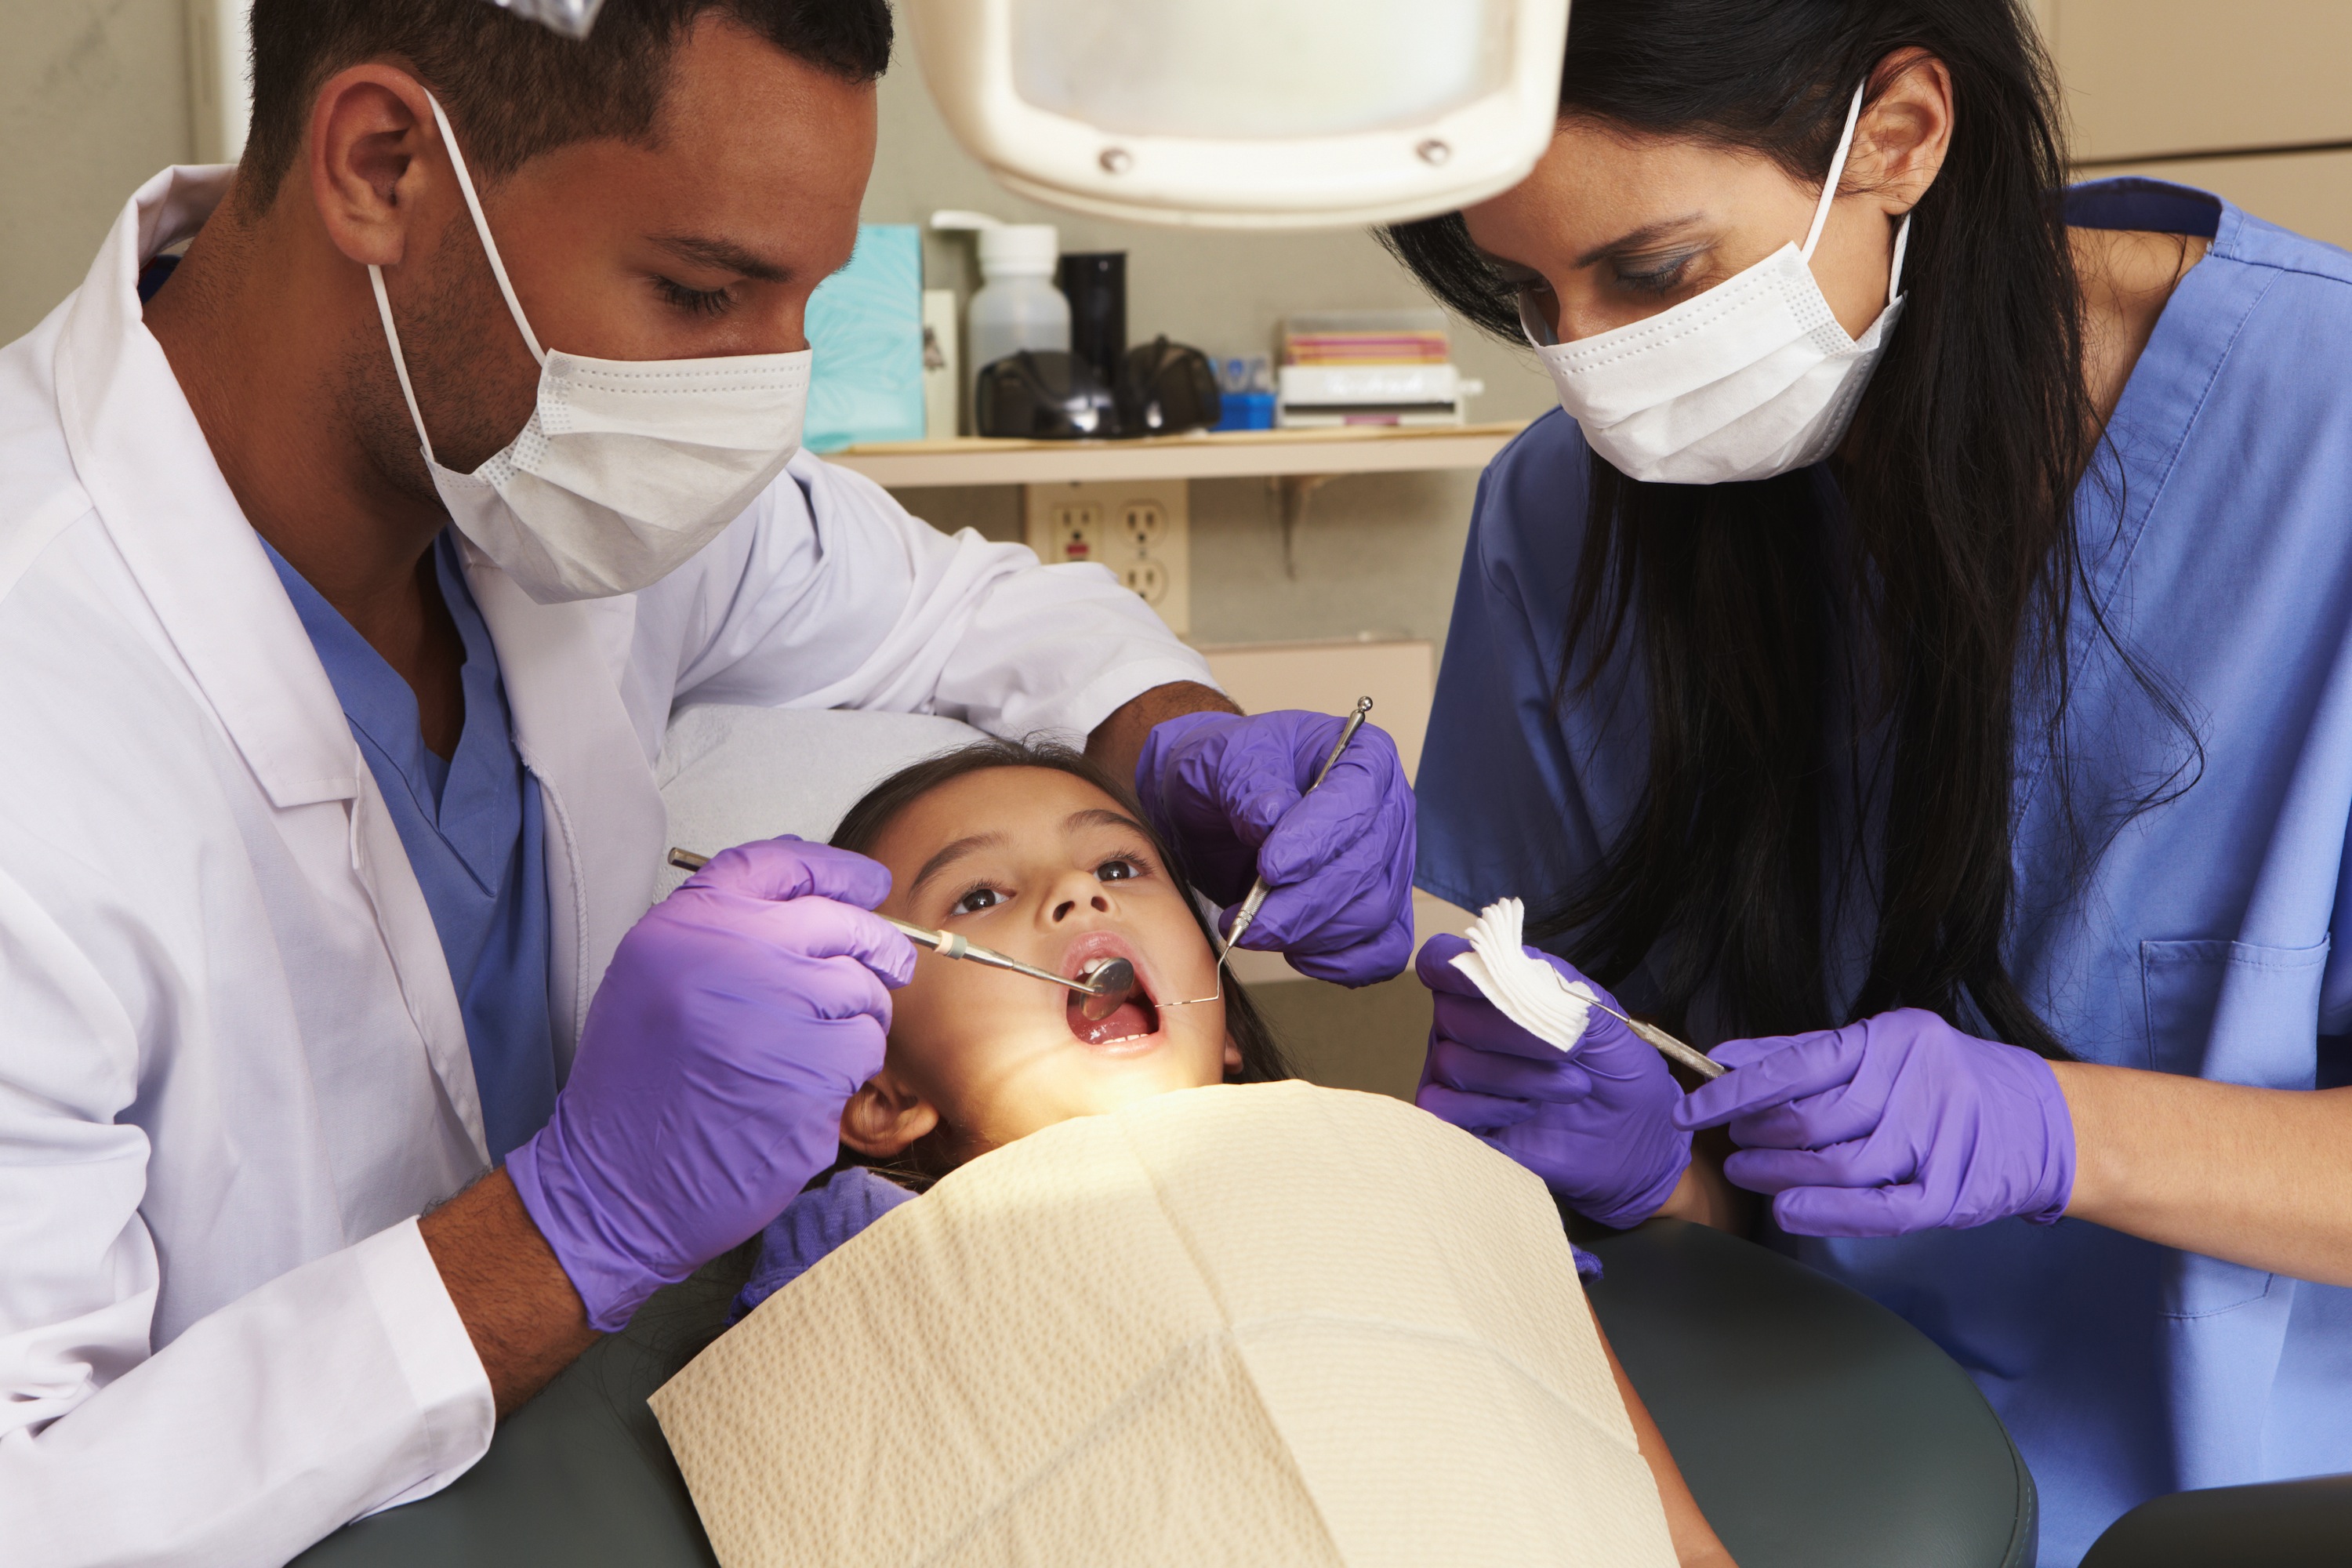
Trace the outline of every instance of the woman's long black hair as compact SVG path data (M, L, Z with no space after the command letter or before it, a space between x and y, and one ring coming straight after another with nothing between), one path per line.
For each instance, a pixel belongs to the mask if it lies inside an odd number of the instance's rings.
M1714 487L1636 483L1595 455L1559 698L1589 692L1628 631L1638 637L1651 750L1642 804L1590 876L1537 927L1606 982L1654 954L1663 1012L1679 1018L1710 984L1720 1024L1737 1034L1788 1033L1834 1023L1824 983L1825 873L1870 879L1876 932L1852 1016L1912 1005L2051 1056L2065 1052L2009 975L2000 952L2012 906L2013 758L2030 749L2069 800L2064 743L2070 618L2086 612L2073 500L2098 437L2083 373L2084 311L2060 201L2067 169L2052 69L2016 0L1578 0L1560 87L1563 117L1763 154L1809 185L1824 178L1856 84L1876 98L1914 47L1937 58L1950 72L1956 117L1945 164L1915 211L1903 285L1909 301L1832 471L1846 516L1824 518L1810 472ZM1383 238L1435 294L1478 326L1521 343L1516 299L1454 214L1393 228ZM1881 816L1853 808L1835 826L1832 787L1840 768ZM2143 678L2158 708L2178 722L2178 708ZM1833 724L1841 691L1853 711Z

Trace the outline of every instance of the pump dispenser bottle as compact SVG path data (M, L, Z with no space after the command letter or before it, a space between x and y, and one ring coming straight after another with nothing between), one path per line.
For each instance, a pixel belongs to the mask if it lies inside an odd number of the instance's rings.
M936 231L976 230L983 286L970 300L967 326L969 371L964 390L968 407L978 372L992 362L1023 350L1067 352L1072 338L1069 303L1053 281L1058 257L1058 230L1052 225L1010 225L979 213L949 210L933 213L929 224Z

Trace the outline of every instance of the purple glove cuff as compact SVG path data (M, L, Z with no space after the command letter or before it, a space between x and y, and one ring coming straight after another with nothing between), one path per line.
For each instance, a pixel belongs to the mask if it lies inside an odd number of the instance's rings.
M627 1268L623 1238L605 1224L577 1182L542 1184L540 1170L542 1142L561 1142L560 1115L509 1155L505 1168L521 1203L581 1297L590 1326L601 1332L614 1332L625 1327L636 1310L667 1281L645 1268ZM593 1244L583 1246L576 1238L584 1235L595 1237Z
M1668 1134L1669 1139L1677 1141L1675 1151L1662 1163L1658 1178L1652 1184L1602 1213L1578 1204L1578 1211L1595 1223L1617 1230L1630 1229L1654 1216L1675 1193L1690 1163L1692 1141L1689 1133Z
M2046 1186L2051 1194L2045 1206L2023 1215L2031 1224L2053 1225L2063 1218L2070 1203L2077 1165L2075 1142L2070 1110L2053 1071L2046 1061L2039 1062L2047 1087L2040 1100L2049 1150Z

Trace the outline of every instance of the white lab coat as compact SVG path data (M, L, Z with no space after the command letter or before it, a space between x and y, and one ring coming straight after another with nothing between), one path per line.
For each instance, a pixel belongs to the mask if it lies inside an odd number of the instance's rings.
M139 266L208 216L228 171L176 169L155 177L130 203L80 289L0 356L0 1563L278 1563L355 1515L440 1489L481 1456L494 1424L489 1387L414 1222L486 1168L485 1143L457 999L417 882L310 643L217 468L135 297ZM940 712L1003 734L1085 731L1153 685L1208 679L1204 664L1098 567L1040 567L1025 549L929 530L865 479L804 456L713 546L646 593L593 604L541 607L471 551L468 578L499 650L521 754L546 802L554 1021L566 1050L615 942L647 904L665 830L651 769L673 708L695 701Z

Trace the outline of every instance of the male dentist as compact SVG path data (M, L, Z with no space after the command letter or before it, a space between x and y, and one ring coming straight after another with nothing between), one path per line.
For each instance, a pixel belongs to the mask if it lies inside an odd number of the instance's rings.
M887 878L862 858L783 841L728 855L648 916L665 823L651 769L672 709L688 700L940 712L1004 734L1083 733L1185 845L1202 889L1230 902L1261 869L1277 885L1250 936L1317 974L1360 983L1397 971L1410 948L1411 801L1391 747L1370 731L1321 792L1301 798L1338 721L1231 712L1195 657L1096 567L1040 567L1025 550L929 530L864 479L795 453L809 370L803 307L852 249L891 33L885 0L610 0L585 44L559 38L481 0L257 0L253 132L241 166L163 173L133 197L83 283L0 366L0 1563L279 1563L354 1516L440 1489L482 1455L495 1424L653 1291L750 1236L833 1157L840 1105L879 1066L889 997L912 952L870 912Z

